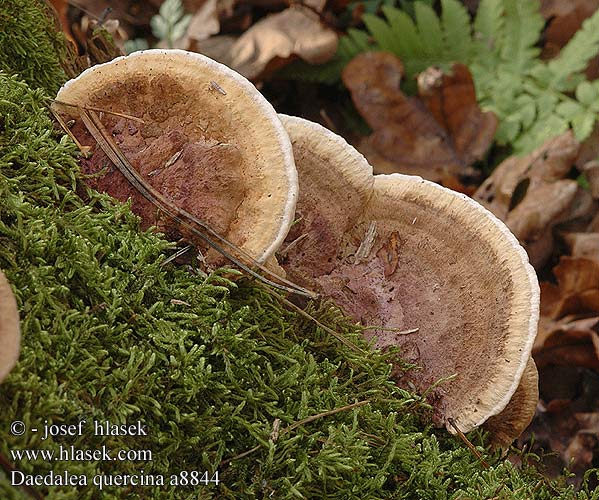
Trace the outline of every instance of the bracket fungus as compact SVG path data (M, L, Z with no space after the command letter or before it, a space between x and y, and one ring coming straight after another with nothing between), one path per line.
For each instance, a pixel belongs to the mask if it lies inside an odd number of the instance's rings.
M300 186L296 220L278 256L289 278L334 300L355 320L369 326L365 333L375 347L399 346L404 359L419 366L420 370L394 371L398 383L427 393L435 411L434 420L454 432L451 421L463 432L469 431L502 412L515 394L528 364L530 375L534 365L530 356L538 322L539 294L537 279L524 250L502 222L472 199L417 177L397 174L372 176L372 169L365 159L342 139L319 125L297 118L281 116L292 142ZM532 416L536 402L524 388L508 412ZM528 422L518 421L511 432L521 432ZM534 379L526 377L525 389Z
M292 221L297 195L297 177L289 139L273 108L249 81L227 67L199 54L180 50L149 50L134 53L88 69L62 87L53 105L54 111L70 129L71 134L89 154L81 162L88 184L123 201L131 198L133 211L141 216L143 227L155 226L171 238L185 237L197 243L173 222L174 217L165 215L165 206L172 206L175 214L190 214L256 260L263 263L283 241ZM121 157L130 163L134 175L150 188L151 196L131 184L116 165ZM158 206L149 199L153 196L165 202Z
M19 316L16 302L9 283L1 270L0 272L0 382L5 379L8 374L15 365L18 359L20 350L20 335Z

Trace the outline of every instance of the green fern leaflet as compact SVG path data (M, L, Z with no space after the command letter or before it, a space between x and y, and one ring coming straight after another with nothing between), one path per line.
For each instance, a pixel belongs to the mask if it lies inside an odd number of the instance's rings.
M342 69L355 55L366 50L385 50L396 54L406 66L406 79L411 80L418 73L433 65L447 69L455 62L463 62L470 67L475 82L478 100L483 108L495 112L501 122L495 139L501 144L511 144L519 154L530 151L551 137L571 128L579 140L583 140L591 133L599 108L599 88L597 84L586 81L583 72L589 60L599 53L599 11L584 22L583 26L556 58L546 63L539 59L540 49L536 46L545 23L539 12L539 0L482 0L473 23L466 9L458 0L441 0L441 16L437 15L427 2L414 2L413 17L402 10L387 5L382 8L385 20L370 13L363 16L364 23L368 31L351 30L341 41L334 61L323 67L314 67L308 75L309 80L330 82L338 81Z

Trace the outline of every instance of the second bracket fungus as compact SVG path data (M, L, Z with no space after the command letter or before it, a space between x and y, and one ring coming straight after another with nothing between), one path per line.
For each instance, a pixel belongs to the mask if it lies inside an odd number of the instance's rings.
M131 198L133 210L141 216L144 227L155 226L172 238L189 236L126 179L105 150L114 143L140 177L166 202L198 219L258 261L264 262L283 241L291 223L297 196L297 175L288 138L272 107L249 81L224 66L198 54L179 50L150 50L135 53L86 70L77 78L66 83L58 93L54 107L79 143L91 153L82 163L89 185L124 201ZM97 146L98 134L104 146Z
M293 143L300 185L295 224L279 254L279 259L289 278L334 300L355 320L369 326L365 333L377 348L400 346L404 359L421 367L396 374L398 383L426 391L435 409L435 420L452 431L451 421L463 432L469 431L503 410L516 392L528 363L537 328L539 299L537 279L524 250L502 222L470 198L418 177L397 174L373 176L371 168L362 156L338 136L318 125L298 118L281 116ZM532 398L519 398L529 408Z

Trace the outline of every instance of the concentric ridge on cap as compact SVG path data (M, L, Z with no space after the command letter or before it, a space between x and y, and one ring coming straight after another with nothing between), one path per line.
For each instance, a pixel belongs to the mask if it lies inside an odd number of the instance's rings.
M530 294L528 306L530 313L528 320L528 327L526 332L524 346L520 355L519 364L513 379L509 383L509 387L502 398L485 414L481 414L478 419L473 419L474 415L468 419L462 419L468 422L463 424L463 429L460 425L460 420L456 421L463 432L467 432L481 425L490 417L498 414L504 410L517 389L530 357L537 331L540 312L540 290L536 273L529 261L528 255L517 239L505 224L491 212L473 199L462 193L457 192L417 176L412 176L398 173L377 175L376 177L381 179L386 178L418 183L429 189L453 196L463 201L469 207L489 220L505 239L518 256L521 265L527 276ZM452 427L448 425L448 430L453 433L455 432Z

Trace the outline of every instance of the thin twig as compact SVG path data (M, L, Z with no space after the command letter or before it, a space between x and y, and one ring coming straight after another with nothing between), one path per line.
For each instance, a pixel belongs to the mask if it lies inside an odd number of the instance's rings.
M375 330L394 332L397 335L408 335L413 334L419 332L419 328L414 328L403 330L398 328L378 326L376 325L370 325L361 327L362 331Z
M485 468L490 468L490 466L484 459L480 453L465 435L457 426L453 418L448 418L447 420L448 422L456 432L459 437L470 450L476 457Z
M303 425L324 417L332 415L368 404L371 400L365 400L351 404L331 410L324 412L308 417L289 426L283 429L280 433L282 434L293 430Z
M231 458L222 460L219 465L222 466L228 463L242 458L253 453L261 448L261 445L258 445L253 448Z
M160 264L160 268L166 265L177 258L181 256L191 249L193 245L188 245L181 249L180 249L173 254L171 255Z
M266 292L275 297L288 307L313 322L319 327L337 339L343 344L355 352L362 354L366 354L364 350L363 350L329 327L328 327L320 322L314 317L298 306L269 288L264 286L263 288Z
M127 119L138 122L138 123L145 124L144 120L135 116L119 112L112 111L108 110L87 105L74 104L54 99L49 99L54 103L68 107L78 108L79 109L81 108L87 111L93 111L108 114Z
M81 153L86 157L91 148L88 146L83 146L78 140L74 134L73 134L68 126L58 112L51 106L49 108L51 112L61 127L69 136L74 142L77 146Z
M278 251L278 255L285 257L291 249L298 245L298 244L309 236L309 233L303 233L297 238L290 242L284 249L279 252Z
M317 294L295 284L277 275L255 260L246 252L235 245L219 234L204 222L199 220L188 212L174 205L145 181L131 165L120 149L111 138L95 111L79 107L80 115L83 122L99 145L130 183L148 200L181 226L186 228L211 247L226 257L232 262L246 272L261 281L279 289L311 298L317 298ZM284 284L277 283L261 275L232 255L221 246L197 229L193 224L200 227L209 234L240 254L261 270Z

